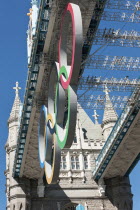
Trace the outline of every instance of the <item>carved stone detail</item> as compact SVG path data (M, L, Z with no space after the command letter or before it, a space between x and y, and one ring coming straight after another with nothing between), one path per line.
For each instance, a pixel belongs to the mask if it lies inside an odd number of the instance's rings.
M99 183L99 190L100 196L105 196L105 190L106 186L103 179L100 179L98 185Z

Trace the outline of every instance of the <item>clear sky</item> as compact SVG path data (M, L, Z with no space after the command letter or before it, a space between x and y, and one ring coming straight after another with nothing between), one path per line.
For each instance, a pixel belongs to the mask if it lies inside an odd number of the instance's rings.
M0 123L0 138L1 142L0 165L0 194L1 192L0 201L0 210L4 210L6 205L5 190L5 178L4 174L5 166L5 153L4 146L7 140L8 134L7 125L7 121L11 110L15 95L12 87L15 86L15 82L19 80L19 85L23 88L20 92L21 99L23 102L23 98L26 80L27 74L27 70L26 39L26 35L28 20L27 13L29 9L30 5L30 0L14 0L10 1L1 1L0 6L0 25L1 29L0 38L0 70L1 74L0 83L0 88L1 92L0 99L1 97L0 104L0 114L1 118ZM134 210L140 210L140 201L139 197L140 193L140 181L139 177L140 167L140 163L132 173L130 177L132 186L132 192L134 195Z

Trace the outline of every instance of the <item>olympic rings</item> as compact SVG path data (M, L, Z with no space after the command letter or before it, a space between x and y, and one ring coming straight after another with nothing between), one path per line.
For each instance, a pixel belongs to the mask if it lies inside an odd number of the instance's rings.
M77 85L79 73L81 62L82 46L83 40L82 25L82 21L81 12L79 6L72 3L69 3L64 13L62 18L61 31L59 43L59 68L60 70L62 66L65 66L67 69L67 59L68 61L67 54L67 42L69 30L68 31L69 23L72 22L72 52L70 69L68 77L68 78L65 82L63 76L61 76L61 84L64 89L67 89L70 83L73 85Z
M47 108L44 106L42 106L41 111L39 124L38 129L38 137L39 149L39 153L40 167L43 168L44 168L44 164L46 153L46 140L45 142L46 134L46 124Z
M58 179L59 175L61 156L61 149L66 148L70 148L72 144L75 134L76 121L77 107L77 95L76 93L78 84L78 80L81 62L82 48L83 39L82 28L82 19L80 10L79 6L72 3L69 3L64 12L62 19L61 31L60 35L59 46L59 63L55 62L55 63L50 74L48 89L48 100L47 109L44 104L41 109L39 125L38 129L39 137L38 141L39 145L39 153L40 167L43 168L46 176L47 183L49 184L56 183ZM67 60L69 60L67 57L67 42L69 30L69 25L70 21L72 24L72 48L71 63L69 66Z
M48 138L52 143L51 147L49 153L50 151L50 153L46 159L45 164L45 171L47 183L50 184L56 183L58 179L60 166L61 155L61 151L59 147L57 142L56 137L54 130L54 123L52 115L48 114L48 123L51 124L52 124L53 129L52 127L51 129L51 125L48 126L47 128L47 132Z
M70 116L70 89L68 86L67 93L67 101L68 99L67 108L68 110L66 122L64 122L65 114L65 99L65 94L63 89L60 83L58 83L56 87L55 107L55 118L57 123L56 126L56 131L58 143L61 149L64 148L65 145L67 140L69 126ZM59 80L61 75L64 75L67 80L68 78L68 77L66 69L64 66L62 66L59 73L58 78ZM59 103L58 101L59 99ZM62 105L63 103L63 107Z
M47 117L47 108L43 105L41 108L40 120L38 128L38 139L39 149L39 153L40 167L43 168L45 167L44 162L45 164L45 160L49 159L49 158L51 154L51 151L50 153L52 146L52 141L49 137L48 133L49 133L50 130L52 134L53 131L54 133L54 128L49 127L49 132L48 130L49 122L49 120L52 120L52 118L49 114Z
M61 152L57 142L55 133L53 116L50 114L46 115L47 108L44 106L42 106L41 111L40 119L39 134L39 152L40 166L41 168L45 168L46 179L48 184L55 183L57 182L59 174L60 164L61 156ZM44 132L46 135L46 143L45 140L45 134L43 137ZM46 121L47 127L45 124ZM47 145L47 147L43 146L46 145ZM46 152L45 150L46 147Z
M66 91L65 89L65 93L64 100L60 99L64 94L62 92L64 91L60 83L56 85L55 109L55 113L56 125L56 133L57 139L59 146L61 149L66 148L70 148L72 144L74 138L75 132L76 119L77 103L77 96L71 87L70 85ZM63 74L67 80L68 76L65 67L61 67L58 77L60 80L61 75ZM61 102L62 103L58 103L58 98ZM71 125L71 127L68 126Z

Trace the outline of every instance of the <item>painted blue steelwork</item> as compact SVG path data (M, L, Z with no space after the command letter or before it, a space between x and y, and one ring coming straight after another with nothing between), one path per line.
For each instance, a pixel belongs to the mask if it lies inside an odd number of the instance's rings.
M83 72L85 67L86 62L85 62L91 50L93 41L94 39L94 37L100 21L100 18L102 14L107 0L101 0L100 3L101 4L101 8L95 6L95 9L93 13L94 14L91 19L89 27L87 33L87 37L84 42L82 52L83 56L82 54L82 62L80 74L81 76ZM89 37L88 35L90 32L91 36Z
M85 210L84 205L83 207L80 203L76 208L76 210Z
M140 109L140 103L139 94L139 90L136 88L134 92L132 94L130 98L135 98L136 103L132 106L131 106L127 104L124 109L121 115L115 125L105 144L96 160L96 164L95 168L93 172L94 179L97 181L101 178L102 175L110 161L113 156L118 148L123 139L138 113ZM138 156L131 166L131 170L128 170L126 174L126 175L130 175L129 174L136 163L136 162L140 156Z
M20 173L20 169L24 150L25 142L26 144L26 139L31 113L33 103L33 99L36 87L39 70L39 68L37 64L35 64L35 59L37 55L37 53L42 53L37 51L39 44L40 39L44 47L45 38L47 33L48 24L51 11L51 7L49 6L49 2L48 0L48 5L45 4L46 0L42 0L40 1L40 5L36 26L36 31L34 37L32 46L30 59L28 67L29 67L28 75L26 85L26 89L25 93L23 106L21 119L19 129L15 158L13 170L13 173L14 177L18 177ZM45 10L47 10L49 15L46 20L44 15L45 14ZM41 27L44 23L44 21L46 25L45 30L43 27L43 35L40 33L42 33L42 29ZM43 46L42 49L43 51Z

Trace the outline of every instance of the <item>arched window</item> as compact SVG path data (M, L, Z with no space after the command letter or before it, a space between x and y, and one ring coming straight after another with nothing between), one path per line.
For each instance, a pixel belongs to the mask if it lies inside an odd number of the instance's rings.
M76 169L80 169L80 167L79 156L71 156L71 169L76 170Z
M85 140L88 139L87 136L87 130L84 128L82 128L83 133L83 137Z
M67 169L67 165L66 156L61 156L61 158L60 169L65 170Z
M88 157L87 155L84 155L84 169L88 169L89 168Z
M75 135L73 143L77 144L75 143L77 143L77 139L76 135Z

